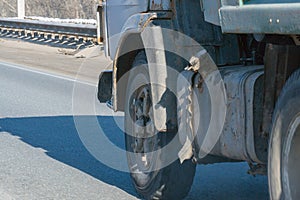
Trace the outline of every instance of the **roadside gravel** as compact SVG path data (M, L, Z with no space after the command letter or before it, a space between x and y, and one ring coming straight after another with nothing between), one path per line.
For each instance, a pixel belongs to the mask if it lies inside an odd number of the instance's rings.
M62 49L45 45L40 45L27 42L19 40L12 40L0 38L0 61L25 66L30 69L52 74L62 76L73 79L77 79L96 85L98 81L98 77L101 71L106 70L111 68L111 61L105 57L103 52L99 46L94 46L90 48L82 50L73 55L74 50L66 49Z

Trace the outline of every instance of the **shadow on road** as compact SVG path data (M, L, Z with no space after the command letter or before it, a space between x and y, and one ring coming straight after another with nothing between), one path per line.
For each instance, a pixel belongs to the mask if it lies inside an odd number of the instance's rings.
M73 116L65 116L63 117L45 117L0 119L0 126L2 130L18 137L23 141L31 146L44 149L48 156L79 170L107 184L112 185L132 195L136 196L128 173L117 171L103 164L92 156L85 147L80 139L74 124ZM198 171L195 177L193 186L187 200L206 199L268 199L267 177L253 177L246 174L248 167L246 163L225 163L216 165L198 166ZM99 116L98 121L106 134L107 138L117 146L124 149L124 135L122 131L116 127L114 117L108 116ZM89 129L89 133L94 132L95 128L88 125L91 117L94 118L93 116L79 116L80 120L86 121ZM122 121L122 117L117 117L118 119Z
M20 137L20 139L31 146L44 149L47 155L59 161L82 171L101 181L119 188L132 195L136 195L131 183L131 181L128 173L118 171L110 168L103 164L92 156L84 146L81 141L77 133L73 119L73 116L63 116L61 117L44 117L22 118L14 118L0 119L0 126L2 130L16 136ZM109 116L99 116L98 119L99 122L110 126L105 126L108 130L106 135L113 143L122 148L124 148L124 136L120 129L116 128L114 118ZM83 120L88 120L89 116L82 116Z

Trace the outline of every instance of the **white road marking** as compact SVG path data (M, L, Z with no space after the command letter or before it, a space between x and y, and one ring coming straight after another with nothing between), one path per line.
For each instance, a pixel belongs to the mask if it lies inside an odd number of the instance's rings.
M4 62L0 62L0 64L5 66L21 70L38 74L46 76L49 76L55 78L62 79L67 81L74 82L82 84L87 85L94 87L98 87L96 86L98 85L90 83L83 81L77 80L79 79L74 79L59 75L52 74L50 73L44 72L30 68L28 68L25 66L18 65L16 64L12 64Z

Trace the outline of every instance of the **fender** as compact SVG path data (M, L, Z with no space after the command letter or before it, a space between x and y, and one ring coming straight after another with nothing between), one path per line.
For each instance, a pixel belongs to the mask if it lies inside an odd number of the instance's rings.
M114 50L114 48L110 50L111 54L110 57L115 60L116 59L120 56L120 49L122 49L122 46L127 37L131 34L140 34L143 30L149 23L150 21L158 18L157 13L155 12L150 12L146 13L138 13L133 15L129 17L122 27L121 32L115 35L110 36L109 42L109 46L112 47L116 47Z
M122 29L127 21L134 15L138 13L144 13L148 11L149 4L148 0L109 0L107 1L101 0L104 5L104 19L102 23L103 28L105 28L106 43L105 47L107 47L106 51L106 55L113 59L114 59L119 42L120 37L114 37L117 35L121 35Z
M114 40L118 42L118 48L113 58L113 74L112 79L113 77L112 84L113 82L112 91L112 102L114 111L124 111L124 102L126 85L117 84L123 75L130 70L133 60L137 51L144 48L144 44L142 41L141 35L145 28L149 26L149 25L153 20L164 19L171 19L171 13L166 11L166 12L162 11L160 12L156 12L140 13L133 15L128 19L124 25L120 34L116 35Z

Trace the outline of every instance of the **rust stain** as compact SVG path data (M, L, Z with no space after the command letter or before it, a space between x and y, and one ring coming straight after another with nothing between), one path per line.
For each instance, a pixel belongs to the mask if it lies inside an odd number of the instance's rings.
M176 9L175 0L170 0L171 5L171 9L174 15L178 14L176 13Z
M162 2L161 0L159 4L157 1L153 0L152 0L151 9L152 10L163 10L163 7Z

